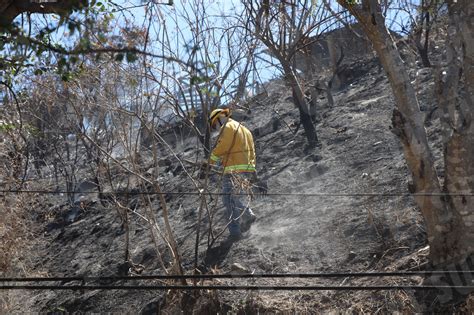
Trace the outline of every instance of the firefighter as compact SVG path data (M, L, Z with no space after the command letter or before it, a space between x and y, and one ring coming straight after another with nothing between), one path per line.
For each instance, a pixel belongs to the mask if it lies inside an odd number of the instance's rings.
M223 109L219 108L212 111L209 118L209 123L212 131L219 129L219 135L215 146L210 156L209 161L211 165L220 163L223 168L222 190L223 202L228 219L229 241L236 241L242 239L242 233L249 229L251 224L255 221L256 217L252 210L249 206L250 198L244 198L245 196L249 197L252 184L257 181L255 148L252 133L241 123L231 118L229 109ZM243 198L248 200L246 204L242 203Z

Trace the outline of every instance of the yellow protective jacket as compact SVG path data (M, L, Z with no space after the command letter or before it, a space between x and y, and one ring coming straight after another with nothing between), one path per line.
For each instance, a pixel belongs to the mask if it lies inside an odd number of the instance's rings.
M253 137L250 131L242 124L234 120L229 118L227 122L221 127L217 143L211 154L210 160L212 165L213 164L220 161L224 169L224 174L228 173L243 172L255 172L256 168L256 158Z

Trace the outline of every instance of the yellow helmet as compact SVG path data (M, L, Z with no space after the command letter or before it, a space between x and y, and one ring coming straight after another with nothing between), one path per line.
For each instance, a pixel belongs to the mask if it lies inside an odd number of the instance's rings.
M223 109L219 108L212 111L209 117L209 122L211 127L214 127L216 122L218 118L223 116L225 117L229 117L230 112L229 109Z

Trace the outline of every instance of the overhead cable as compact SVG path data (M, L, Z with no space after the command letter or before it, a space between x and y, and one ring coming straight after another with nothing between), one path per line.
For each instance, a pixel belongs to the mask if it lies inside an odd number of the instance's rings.
M276 193L255 194L251 194L255 196L289 196L312 197L375 197L379 196L394 197L440 196L460 197L469 196L474 196L474 193L398 193L396 192L392 193L388 192L374 193L360 193L356 192L352 193L325 192L317 193L308 193L274 192ZM77 194L82 195L93 194L116 195L186 195L200 195L204 194L209 195L225 195L229 193L215 192L210 192L188 191L183 192L169 191L164 192L146 191L113 191L109 192L87 191L48 190L0 190L0 194L23 194L21 193L30 194ZM234 195L250 195L247 193L231 193Z
M235 290L258 291L327 291L331 290L336 291L368 291L393 290L474 290L474 286L455 286L445 285L441 286L423 285L417 285L413 286L405 285L389 285L367 286L327 286L323 285L317 286L295 286L241 285L197 285L195 286L189 285L103 285L7 285L0 286L0 290L72 290L76 291L81 290L223 290L230 291Z
M190 279L234 279L243 278L248 279L271 278L343 278L352 277L357 278L366 277L370 278L391 277L433 276L454 275L474 275L474 270L434 270L432 271L401 271L379 272L332 272L310 273L293 273L295 274L282 273L268 274L270 273L256 274L201 274L179 275L150 275L128 276L82 276L60 277L8 277L0 278L0 282L38 282L67 281L80 281L84 282L95 281L108 281L131 280L167 280Z

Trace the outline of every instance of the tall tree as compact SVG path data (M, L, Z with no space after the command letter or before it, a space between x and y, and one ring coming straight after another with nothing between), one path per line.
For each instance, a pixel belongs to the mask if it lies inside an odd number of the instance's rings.
M412 191L425 220L430 248L430 257L433 265L463 261L474 253L474 232L474 179L474 125L472 121L474 114L472 96L474 80L473 73L474 42L472 38L473 31L472 19L474 11L474 2L468 0L448 1L451 34L447 38L449 55L447 76L439 89L438 100L443 111L442 121L445 127L444 160L445 173L443 182L439 177L434 166L434 158L428 142L416 93L409 77L407 69L393 40L385 25L385 19L379 0L363 0L359 3L346 0L338 0L339 4L347 9L355 17L370 40L388 76L396 103L392 119L393 127L401 142L406 160L413 179Z
M303 1L292 0L279 2L275 1L253 1L243 2L246 10L247 25L252 29L255 35L267 48L272 56L276 58L280 64L284 76L292 90L294 99L300 115L300 120L303 126L308 143L310 147L316 146L318 142L317 133L314 125L311 119L310 108L305 97L304 86L296 70L296 57L297 53L312 43L308 40L317 28L321 28L330 19L330 15L326 12L322 6L318 6L312 1L307 0Z
M402 33L406 34L415 46L422 63L423 67L431 67L432 65L429 55L430 44L432 32L433 29L440 16L440 12L444 6L444 2L440 0L421 0L417 2L406 0L397 1L398 6L393 10L396 12L405 12L408 16L407 23L403 23L403 19L399 22Z

